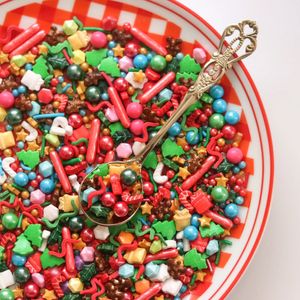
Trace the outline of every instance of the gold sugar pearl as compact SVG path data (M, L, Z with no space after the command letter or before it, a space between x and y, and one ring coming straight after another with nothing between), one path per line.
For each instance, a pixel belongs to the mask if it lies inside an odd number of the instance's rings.
M87 72L89 68L89 64L88 64L85 62L80 65L82 70L85 72Z
M167 54L165 57L166 61L168 62L172 61L173 57L171 54Z
M83 118L83 122L86 123L90 122L89 121L89 117L88 116L84 116Z
M36 94L32 93L29 95L30 100L35 101L37 98Z
M78 154L78 158L82 160L84 160L84 155L80 154L79 156Z
M10 149L6 149L3 151L3 155L6 157L8 157L12 156L12 150Z
M148 52L146 48L142 47L143 48L140 48L139 52L141 53L139 54L143 54L146 55Z
M29 192L27 191L22 191L21 196L22 199L28 199L29 197Z
M91 121L95 119L95 117L92 113L89 117L90 122Z
M110 34L107 34L106 37L108 41L111 41L113 38L114 37Z
M8 186L8 184L7 183L3 183L2 187L2 191L3 189L4 191L7 190Z
M221 138L220 137L217 141L217 145L220 147L224 146L225 144L225 139Z
M108 136L106 135L110 135L110 129L106 128L104 128L102 132L104 134L102 135Z
M71 235L72 239L78 239L79 237L80 236L76 233L74 233Z
M37 209L33 209L31 212L31 215L35 217L37 217L39 213Z
M55 101L52 103L54 108L58 108L60 104L60 102L59 101Z
M129 88L128 86L127 92L130 96L134 94L135 93L135 89L131 86Z
M26 72L25 69L21 69L20 71L20 75L23 76L25 73Z

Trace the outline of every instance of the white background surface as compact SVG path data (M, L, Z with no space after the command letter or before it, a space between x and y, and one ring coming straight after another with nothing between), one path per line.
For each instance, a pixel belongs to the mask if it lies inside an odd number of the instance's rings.
M300 0L205 0L177 0L193 10L205 19L221 33L227 25L238 22L243 19L256 19L260 31L258 48L255 54L246 60L245 64L253 78L259 91L266 110L272 132L275 156L275 180L272 206L269 220L259 248L244 276L239 282L227 299L250 300L280 300L284 299L293 300L300 300L300 250L300 174L300 157L299 153L300 141L300 94L299 56L300 52Z

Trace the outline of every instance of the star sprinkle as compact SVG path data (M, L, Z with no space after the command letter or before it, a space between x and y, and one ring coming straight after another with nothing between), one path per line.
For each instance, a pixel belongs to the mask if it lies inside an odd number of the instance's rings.
M35 151L41 148L39 147L41 146L37 145L36 141L31 141L33 142L28 142L28 145L27 150L30 150Z
M138 245L140 246L138 247L144 248L148 250L150 248L151 244L151 242L150 242L145 239L141 240L143 241L140 241Z
M230 236L231 234L229 229L224 229L224 233L220 236L223 237Z
M142 206L141 204L142 214L148 214L150 215L151 213L151 209L154 207L152 206L147 202L145 202Z
M21 298L23 299L23 289L22 289L18 287L13 290L14 296L16 298L20 297Z
M45 54L45 56L48 52L48 48L44 45L38 45L39 54Z
M58 299L55 294L53 290L44 289L46 290L45 291L43 295L43 299L50 300L54 300Z
M205 216L202 216L202 217L198 219L201 224L201 227L210 227L210 223L211 219Z
M133 72L133 75L134 81L140 83L144 81L145 77L145 75L143 71L141 70L137 71L139 72Z
M229 178L224 177L222 173L222 176L220 177L215 178L216 182L217 182L217 186L221 186L226 187L226 186L228 179Z
M191 173L186 169L188 168L179 167L179 169L178 176L185 180L190 174L191 176Z
M125 78L135 89L141 89L145 86L144 85L148 80L146 76L145 75L141 69L139 72L128 72ZM143 80L139 82L138 80ZM143 78L141 77L144 76Z
M18 132L16 132L16 141L25 141L25 139L28 134L22 129L23 130L21 130Z
M26 59L27 63L35 63L35 61L36 55L35 55L30 52L28 54L24 55L25 59Z
M87 244L83 242L81 238L80 238L76 240L78 241L77 242L73 244L73 249L76 250L82 250L86 245Z
M124 53L124 48L121 47L119 43L116 47L112 48L113 52L114 52L114 56L121 57L123 57Z
M196 275L196 279L194 280L199 281L203 282L204 280L204 278L207 274L205 272L199 271L195 273Z
M1 51L0 52L0 64L2 64L8 62L9 62L8 55Z
M207 153L207 151L205 147L204 146L200 146L202 147L196 148L196 150L197 154L201 156L202 157L206 155Z
M187 141L186 141L185 137L180 138L179 136L176 140L177 144L182 147L185 147L183 146L187 145Z

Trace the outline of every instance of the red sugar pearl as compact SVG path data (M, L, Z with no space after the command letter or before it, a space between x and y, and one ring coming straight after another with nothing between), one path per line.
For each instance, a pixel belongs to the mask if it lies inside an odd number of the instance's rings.
M93 230L90 228L85 228L81 231L80 236L83 242L87 243L92 242L95 238Z
M233 223L236 225L240 224L240 218L239 217L236 217L233 219Z
M167 177L170 179L171 179L175 176L175 172L172 170L168 170L166 173Z
M169 181L168 181L164 183L164 187L168 189L171 189L172 185L173 184Z

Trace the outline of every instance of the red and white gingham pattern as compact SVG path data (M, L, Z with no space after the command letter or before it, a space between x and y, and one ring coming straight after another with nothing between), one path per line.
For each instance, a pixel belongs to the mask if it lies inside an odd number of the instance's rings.
M148 11L123 3L117 2L110 0L95 0L91 1L85 0L46 0L39 3L35 3L24 6L8 12L5 17L3 22L0 26L0 32L1 36L5 36L8 25L18 25L25 28L34 23L39 23L43 29L48 30L52 24L61 26L65 20L70 19L74 16L78 17L82 21L85 26L101 26L101 19L107 16L112 16L118 19L118 24L121 25L125 22L129 22L134 26L142 30L152 38L164 45L166 36L170 36L183 39L183 52L191 54L192 50L195 46L204 46L195 40L191 40L189 33L182 30L179 26L172 22ZM247 172L250 176L254 174L254 164L253 159L247 157L247 154L251 138L246 119L237 95L228 78L225 76L222 80L222 84L225 89L225 96L230 105L240 112L241 120L237 128L243 135L243 140L240 146L246 158L247 166ZM247 212L250 204L252 193L248 191L240 214L242 223L231 230L231 237L233 240L241 237L247 217ZM230 247L226 247L226 251L222 251L220 261L218 268L224 268L231 256ZM209 287L213 276L207 275L204 282L197 289L197 296L201 295Z

